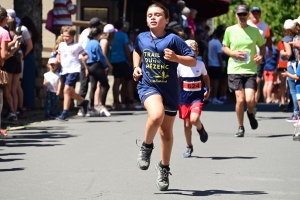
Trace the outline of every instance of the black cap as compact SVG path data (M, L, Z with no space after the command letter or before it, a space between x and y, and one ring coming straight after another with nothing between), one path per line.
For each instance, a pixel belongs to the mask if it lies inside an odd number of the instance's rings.
M91 21L89 23L91 28L92 27L97 27L101 25L102 23L99 18L95 17L89 20Z
M236 9L236 14L243 13L248 13L249 11L249 10L248 6L244 5L238 5Z
M260 7L256 6L253 6L251 10L251 12L256 11L262 12L261 11Z

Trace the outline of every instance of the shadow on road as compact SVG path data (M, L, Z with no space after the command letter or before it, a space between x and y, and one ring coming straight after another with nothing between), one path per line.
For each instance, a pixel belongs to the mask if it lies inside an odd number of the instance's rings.
M215 195L217 196L229 194L244 195L260 195L269 194L263 191L237 191L219 190L202 190L204 191L198 190L187 190L173 189L169 189L169 190L163 193L155 193L153 194L166 195L173 195L192 196L211 196Z
M294 135L292 134L284 134L280 135L276 135L262 136L257 136L257 138L271 138L284 137L291 137Z
M100 120L89 120L82 123L84 123L88 122L89 123L98 123L98 122L100 123L105 122L103 123L115 122L120 123L121 122L125 122L122 120L106 120L108 121Z
M195 156L191 156L191 158L198 158L205 159L220 160L235 159L254 159L258 157L244 157L240 156L228 157L205 157Z
M0 169L0 172L7 172L20 171L24 170L26 168L12 168L10 169Z

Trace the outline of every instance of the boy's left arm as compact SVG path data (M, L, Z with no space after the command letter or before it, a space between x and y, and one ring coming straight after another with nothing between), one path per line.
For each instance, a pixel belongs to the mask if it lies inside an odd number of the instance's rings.
M58 81L58 86L56 94L58 97L60 94L62 84L62 81L60 77Z

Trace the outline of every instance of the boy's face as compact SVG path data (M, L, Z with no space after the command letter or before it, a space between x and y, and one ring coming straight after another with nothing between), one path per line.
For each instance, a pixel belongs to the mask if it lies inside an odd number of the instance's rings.
M65 43L69 44L73 43L74 36L72 36L67 32L63 32L63 35L62 35L64 42L67 42Z
M199 55L199 51L197 50L193 50L193 51L195 55L195 57Z

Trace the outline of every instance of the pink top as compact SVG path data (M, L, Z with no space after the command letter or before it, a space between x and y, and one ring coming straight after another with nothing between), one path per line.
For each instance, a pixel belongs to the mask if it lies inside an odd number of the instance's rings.
M3 42L10 42L11 41L9 33L7 30L0 26L0 44L3 40Z
M188 28L192 29L191 30L191 32L193 35L196 30L196 26L193 19L189 17L187 18Z

